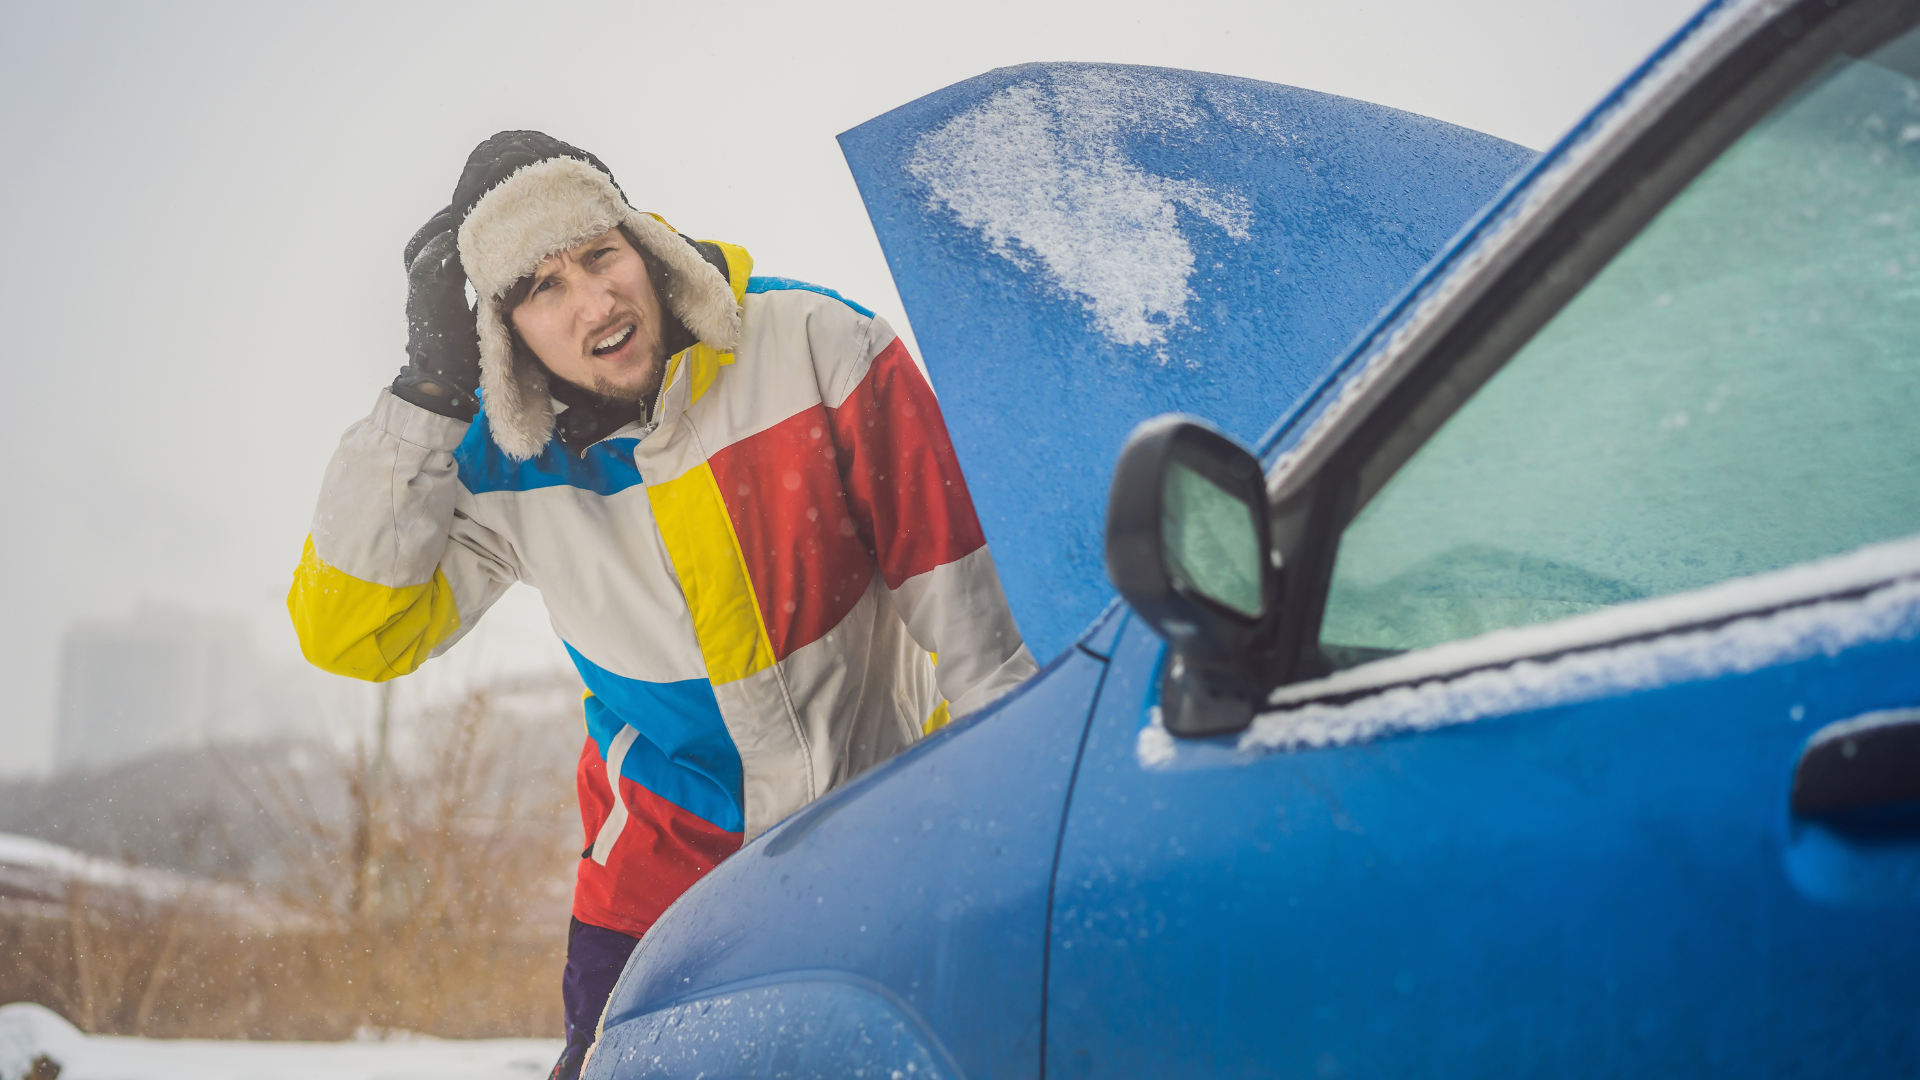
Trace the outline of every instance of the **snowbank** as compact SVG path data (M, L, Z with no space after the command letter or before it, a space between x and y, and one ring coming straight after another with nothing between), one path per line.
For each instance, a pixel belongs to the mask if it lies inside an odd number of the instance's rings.
M130 896L149 903L180 905L190 903L230 918L247 927L265 929L298 925L303 917L260 898L244 887L185 874L116 862L29 837L0 832L0 895L23 903L58 903L67 897L70 886L80 885L92 890L90 903L111 906L113 895Z
M416 1036L398 1040L333 1043L164 1040L83 1034L52 1011L32 1003L0 1006L0 1080L22 1080L40 1054L59 1064L61 1080L349 1080L421 1080L458 1077L473 1080L530 1080L545 1076L563 1046L560 1040L520 1039L442 1040Z
M188 880L184 876L164 871L145 870L84 854L58 845L27 837L0 832L0 866L39 870L64 879L84 882L88 884L127 889L155 899L170 898L185 890Z

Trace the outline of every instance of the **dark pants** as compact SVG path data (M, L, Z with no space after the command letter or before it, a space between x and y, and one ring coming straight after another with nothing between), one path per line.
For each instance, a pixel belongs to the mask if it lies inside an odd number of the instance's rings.
M587 1050L593 1042L599 1019L614 986L639 939L620 932L583 923L576 918L571 921L567 960L562 986L567 1038L567 1045L549 1080L573 1080L578 1075Z

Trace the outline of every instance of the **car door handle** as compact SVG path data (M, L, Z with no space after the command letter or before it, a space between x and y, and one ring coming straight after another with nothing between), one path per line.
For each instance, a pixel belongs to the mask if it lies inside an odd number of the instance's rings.
M1920 905L1920 707L1870 713L1821 728L1805 743L1794 772L1783 849L1784 868L1797 889L1814 901L1841 906Z
M1795 768L1790 804L1793 815L1842 828L1909 827L1920 829L1920 707L1870 713L1821 728L1808 742Z

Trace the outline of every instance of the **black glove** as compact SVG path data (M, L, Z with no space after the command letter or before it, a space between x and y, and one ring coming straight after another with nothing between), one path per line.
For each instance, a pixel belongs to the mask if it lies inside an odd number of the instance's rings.
M408 361L392 385L393 394L418 406L455 419L470 421L478 410L479 363L480 357L475 314L465 297L466 278L457 249L457 233L450 226L430 235L426 231L451 219L447 211L442 211L409 242L409 285L406 307L408 323Z

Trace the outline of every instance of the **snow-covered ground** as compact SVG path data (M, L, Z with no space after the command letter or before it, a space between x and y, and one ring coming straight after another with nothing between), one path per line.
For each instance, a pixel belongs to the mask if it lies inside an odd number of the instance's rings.
M35 1057L44 1055L60 1066L60 1080L429 1080L535 1080L546 1075L562 1048L561 1040L521 1039L447 1040L419 1037L335 1043L149 1039L130 1037L85 1035L50 1010L31 1004L0 1005L0 1080L19 1080L29 1074Z
M150 899L173 899L186 889L191 879L179 874L138 868L91 856L57 845L29 837L0 833L0 867L40 871L52 878L132 891Z
M0 908L57 913L75 886L86 887L90 905L112 908L118 899L135 899L149 903L197 905L201 910L221 912L239 926L264 929L298 924L300 917L240 886L169 871L116 862L29 837L0 832Z

